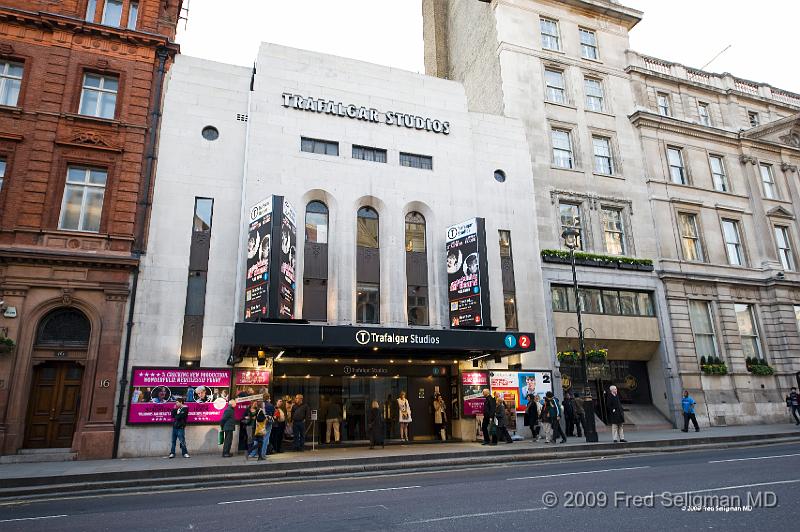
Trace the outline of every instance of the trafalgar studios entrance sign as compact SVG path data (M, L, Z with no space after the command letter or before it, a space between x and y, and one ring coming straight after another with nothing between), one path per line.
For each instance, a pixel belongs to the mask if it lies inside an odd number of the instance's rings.
M282 93L283 107L332 115L370 122L379 123L383 122L387 125L434 132L446 135L450 134L450 122L394 111L388 111L382 112L376 109L319 98L297 95L289 93Z

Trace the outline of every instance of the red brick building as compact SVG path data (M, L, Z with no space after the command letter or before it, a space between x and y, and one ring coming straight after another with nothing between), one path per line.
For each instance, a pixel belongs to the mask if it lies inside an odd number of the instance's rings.
M0 333L16 343L15 348L0 347L0 454L8 455L31 449L52 449L51 453L75 453L79 459L110 457L115 444L120 359L124 352L127 314L139 253L143 249L155 158L156 134L164 74L178 48L173 42L183 0L0 0L0 301Z

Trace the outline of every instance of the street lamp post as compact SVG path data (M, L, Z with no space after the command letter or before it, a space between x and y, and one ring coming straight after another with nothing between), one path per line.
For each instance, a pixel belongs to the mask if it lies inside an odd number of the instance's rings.
M583 427L587 443L598 442L598 436L596 431L593 399L588 376L588 365L585 353L585 343L580 300L579 295L579 287L577 278L575 258L575 250L578 246L579 233L573 227L567 227L562 233L566 246L569 248L577 315L579 343L579 351L583 372L583 394L582 394L584 413Z

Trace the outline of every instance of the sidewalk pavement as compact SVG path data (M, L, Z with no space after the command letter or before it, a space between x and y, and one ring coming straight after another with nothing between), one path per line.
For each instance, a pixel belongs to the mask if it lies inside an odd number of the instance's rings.
M307 468L317 471L322 467L329 468L348 464L389 463L402 461L405 466L416 460L457 459L479 456L484 462L494 454L500 459L511 454L516 456L522 453L553 455L549 458L562 458L565 451L590 451L594 448L602 454L608 454L609 449L630 448L632 452L644 448L681 446L681 450L691 449L693 445L716 443L722 444L739 441L767 441L774 439L797 438L800 444L800 428L792 424L778 424L704 428L699 432L682 433L679 429L626 432L627 444L611 444L609 434L601 433L599 443L587 444L584 438L570 438L566 444L546 444L530 440L516 441L512 444L501 443L496 446L483 446L477 442L465 442L418 444L392 444L382 449L371 450L367 447L322 448L312 452L309 446L303 453L287 452L269 455L266 461L246 460L243 451L231 458L223 458L218 455L193 455L188 459L177 456L173 459L153 457L109 460L0 464L0 484L11 479L26 479L30 482L50 483L61 477L85 476L94 479L107 476L150 471L159 476L176 475L191 475L210 468L222 468L229 466L236 470L246 467L281 470ZM168 450L168 432L164 432L165 457Z

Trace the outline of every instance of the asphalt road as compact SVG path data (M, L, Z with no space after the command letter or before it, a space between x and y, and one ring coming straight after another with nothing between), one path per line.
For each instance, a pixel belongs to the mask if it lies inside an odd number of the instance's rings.
M654 454L624 457L527 464L501 464L447 472L419 472L338 479L257 484L206 489L196 484L171 492L147 493L147 483L142 484L142 493L53 500L0 506L0 530L40 531L143 530L162 532L188 530L380 531L553 530L673 530L677 529L764 530L794 530L800 518L800 445L777 445L710 451Z

